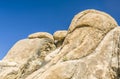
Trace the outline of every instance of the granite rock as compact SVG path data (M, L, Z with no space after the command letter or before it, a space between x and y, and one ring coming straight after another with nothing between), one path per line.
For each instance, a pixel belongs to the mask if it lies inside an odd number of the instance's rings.
M108 14L97 10L89 9L91 10L86 10L77 14L73 19L69 27L68 31L57 31L52 35L48 33L44 32L40 32L32 34L28 36L28 39L24 39L19 41L12 47L8 53L0 63L0 79L120 79L120 32L120 28L115 20Z

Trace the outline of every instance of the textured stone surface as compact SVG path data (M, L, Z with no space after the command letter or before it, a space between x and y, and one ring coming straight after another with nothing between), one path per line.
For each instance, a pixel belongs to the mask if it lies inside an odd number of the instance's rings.
M53 35L54 39L57 40L62 40L66 37L67 33L67 31L66 30L62 30L60 31L56 31Z
M119 50L118 52L119 47L118 46L120 41L119 36L120 38L120 30L119 26L108 33L97 47L91 54L82 58L73 60L69 60L66 58L65 60L64 56L61 61L57 62L57 63L52 65L48 68L42 68L32 74L25 79L28 79L59 79L115 79L119 78L117 76L118 72L115 70L113 69L118 69L118 56Z
M113 18L109 15L103 12L95 10L86 10L84 11L83 11L79 13L76 15L75 16L71 23L68 31L70 32L76 29L77 28L85 26L90 27L96 28L100 30L105 31L105 32L110 30L116 26L117 26L117 24L115 20L113 19L115 18ZM109 27L110 26L112 27Z
M59 47L62 45L65 38L67 34L67 31L66 30L62 30L60 31L56 31L53 35L55 42L56 46Z
M54 41L53 37L50 33L44 32L39 32L31 34L27 37L30 39L37 38L48 38Z
M120 57L120 28L117 24L115 20L109 15L103 12L95 10L86 10L82 12L81 12L74 17L72 21L68 30L69 31L59 31L55 32L53 36L48 33L42 32L35 33L28 36L29 39L25 39L17 42L11 49L2 61L0 61L0 79L120 79L119 72L120 74L120 61L119 63Z
M36 53L41 54L41 52L46 50L48 51L51 49L49 48L47 50L47 47L52 47L51 48L55 47L53 43L55 42L51 41L51 39L45 38L40 39L36 38L34 39L24 39L17 42L10 50L3 60L12 61L20 63L22 63L27 60L30 56Z
M43 65L45 60L44 60L47 54L48 54L53 50L56 48L53 41L51 39L47 38L43 38L39 39L40 38L35 38L33 39L24 39L19 41L13 46L5 57L0 63L0 67L1 67L0 71L5 71L5 72L1 72L0 74L0 78L3 79L14 79L13 77L14 74L15 76L14 75L15 79L16 77L18 78L23 77L23 78L27 75L33 72L38 69ZM6 71L8 73L5 73Z

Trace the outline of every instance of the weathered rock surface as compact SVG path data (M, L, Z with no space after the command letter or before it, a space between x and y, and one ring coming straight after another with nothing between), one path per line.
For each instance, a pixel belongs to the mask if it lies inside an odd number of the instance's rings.
M62 30L60 31L56 31L53 35L55 42L56 46L59 47L62 45L65 38L67 34L67 31L66 30Z
M54 39L52 35L46 32L39 32L31 34L27 37L30 39L39 38L48 38L54 41Z
M67 31L66 30L62 30L60 31L56 31L53 35L54 39L59 41L64 39L66 37L67 33Z
M55 32L53 36L51 34L43 32L37 33L32 34L27 37L30 39L25 39L17 42L11 49L5 57L0 63L0 79L120 79L120 71L119 66L120 68L120 61L119 63L120 57L120 28L117 24L115 20L109 15L103 12L95 10L86 10L82 12L81 12L74 17L72 21L68 30L69 31L59 31Z
M1 62L0 64L1 69L0 72L1 70L0 77L2 79L14 79L15 76L16 79L16 77L20 78L21 76L23 77L33 72L41 67L45 62L44 63L46 55L50 53L50 52L56 48L54 44L53 40L52 40L48 38L44 38L38 39L40 38L35 38L33 39L24 39L19 41L13 46L5 57ZM18 64L17 65L17 66L15 65L14 67L14 63ZM15 73L16 75L13 77L13 76ZM3 75L4 73L4 77L2 77ZM9 70L7 69L10 68ZM1 71L6 71L4 72ZM6 72L8 73L5 73Z
M46 51L50 52L48 51L52 49L50 48L55 48L54 42L50 39L49 38L45 38L39 39L40 38L36 38L34 39L24 39L17 42L10 50L3 60L15 62L19 63L23 63L25 61L32 55L36 53L37 54L41 54L41 52Z

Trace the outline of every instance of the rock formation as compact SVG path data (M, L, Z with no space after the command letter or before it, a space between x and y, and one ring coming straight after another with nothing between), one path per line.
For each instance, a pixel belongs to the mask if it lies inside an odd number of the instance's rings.
M65 30L57 31L52 35L48 33L44 32L40 32L29 35L27 39L24 39L17 42L10 50L0 63L0 79L120 79L120 57L119 59L120 51L120 28L117 23L111 16L106 13L100 11L89 9L91 10L86 10L76 15L75 16L72 21L68 30L68 31Z
M55 43L57 47L61 46L67 34L67 31L66 30L62 30L60 31L56 31L53 35L55 42Z

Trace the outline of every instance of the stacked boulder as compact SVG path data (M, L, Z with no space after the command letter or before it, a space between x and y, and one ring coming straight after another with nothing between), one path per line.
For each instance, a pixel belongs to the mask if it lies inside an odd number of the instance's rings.
M57 31L52 35L48 33L44 32L39 32L29 35L27 39L24 39L19 41L12 47L8 53L0 63L0 79L119 79L120 77L119 75L120 71L119 66L120 68L120 61L119 63L120 57L120 28L115 20L109 15L103 12L91 9L90 10L86 10L77 14L73 19L67 32L66 30Z
M60 31L56 31L53 35L55 42L56 46L59 47L61 46L67 34L67 31L66 30L62 30Z

